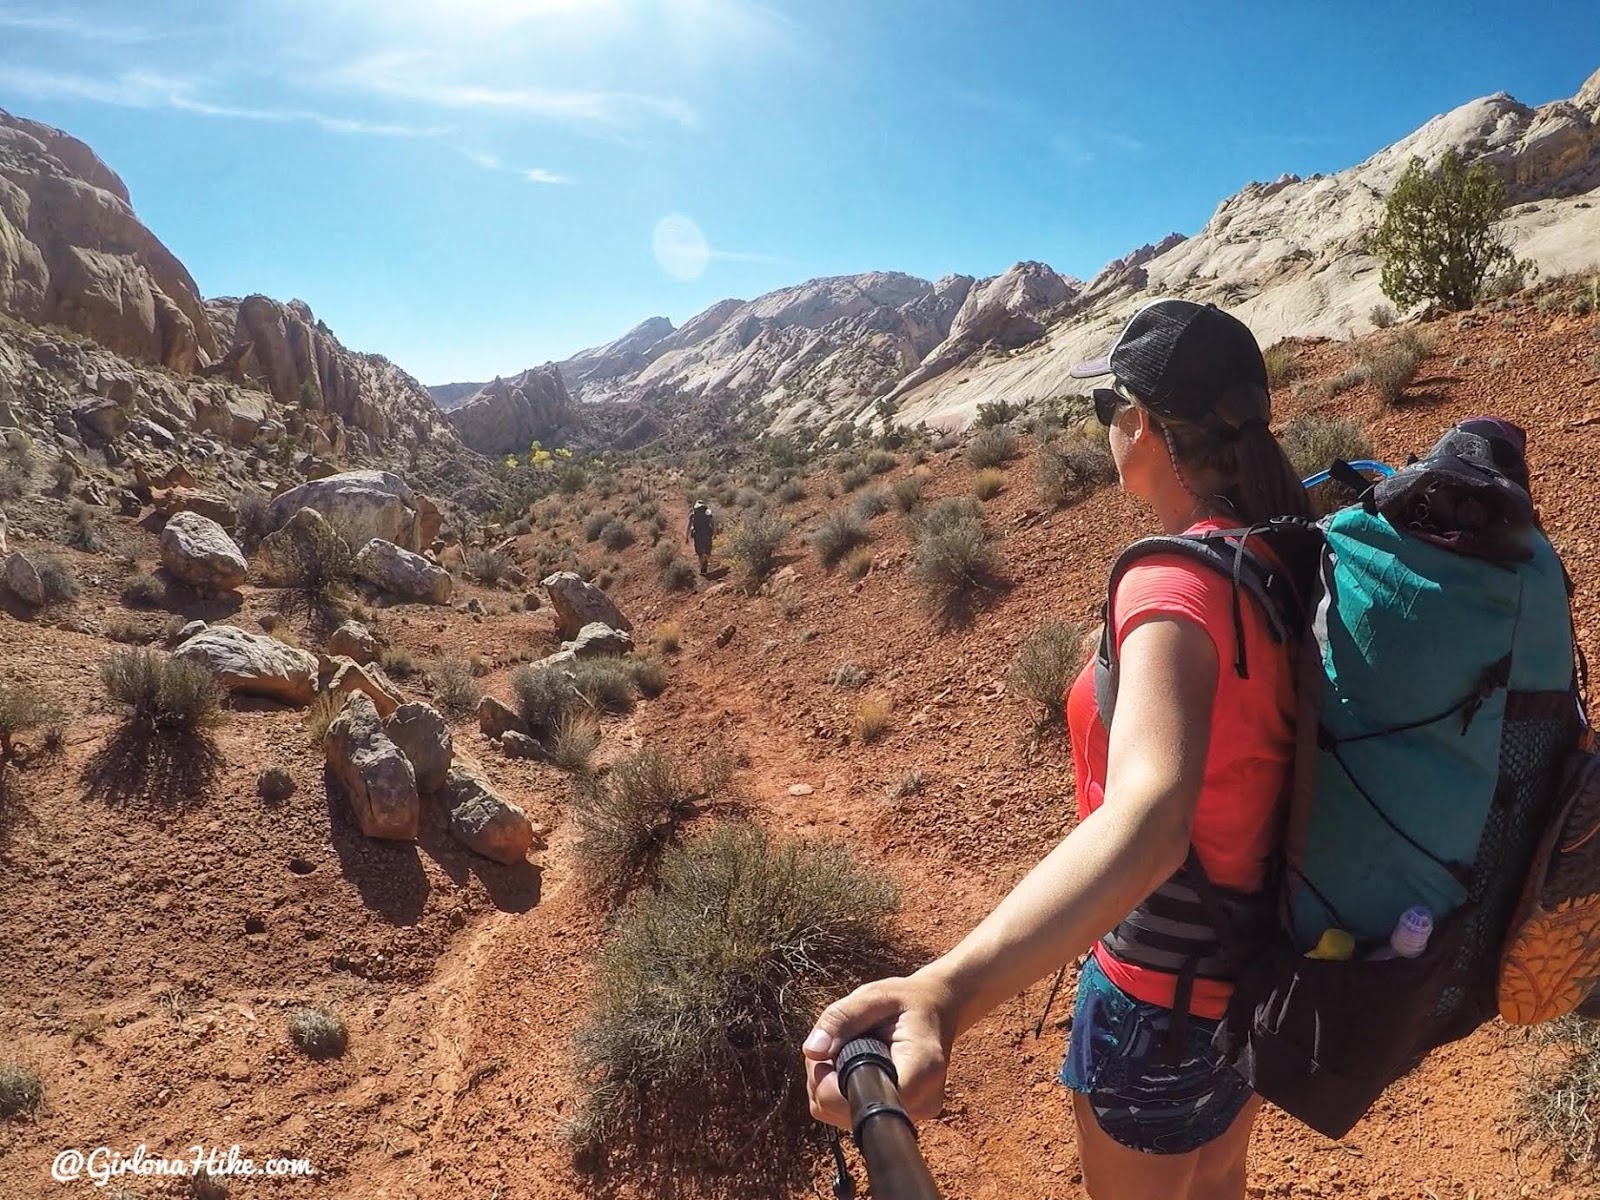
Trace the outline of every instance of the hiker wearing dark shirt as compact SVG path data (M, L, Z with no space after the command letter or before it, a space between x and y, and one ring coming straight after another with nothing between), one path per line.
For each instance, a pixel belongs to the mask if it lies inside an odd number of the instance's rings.
M692 540L702 576L707 575L714 530L714 522L711 512L704 501L696 501L689 516L686 540Z

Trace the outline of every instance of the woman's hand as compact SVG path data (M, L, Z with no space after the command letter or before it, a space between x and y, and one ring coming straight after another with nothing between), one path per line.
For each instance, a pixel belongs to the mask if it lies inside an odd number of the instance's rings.
M937 1116L943 1104L947 1066L956 1027L950 991L924 970L906 978L891 978L867 984L824 1010L803 1046L811 1111L814 1118L847 1130L851 1127L849 1106L839 1089L833 1060L850 1039L871 1034L887 1042L898 1077L901 1102L914 1122Z

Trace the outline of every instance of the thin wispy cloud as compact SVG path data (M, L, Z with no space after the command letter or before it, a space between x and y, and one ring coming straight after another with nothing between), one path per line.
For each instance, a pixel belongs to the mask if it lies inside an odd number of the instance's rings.
M488 152L462 149L461 155L480 169L492 172L506 172L517 176L532 184L567 186L573 185L577 182L572 176L540 168L515 168L507 167L499 156Z
M568 176L538 168L517 170L518 174L530 183L545 185L572 185L576 181Z
M135 109L167 109L211 118L280 123L309 123L330 132L352 135L417 138L436 137L451 132L449 125L424 126L374 121L310 110L246 107L211 101L195 94L193 82L150 72L126 72L106 78L67 72L57 72L0 64L0 87L39 100L79 100Z
M141 27L110 24L91 20L84 16L67 11L46 13L0 9L0 28L83 40L116 43L135 43L155 40L164 35Z
M629 92L547 88L533 85L503 86L459 82L430 76L428 56L413 54L384 54L370 57L352 64L337 73L333 81L385 97L446 109L479 111L602 129L624 128L654 117L691 129L698 124L698 113L686 102L676 98Z

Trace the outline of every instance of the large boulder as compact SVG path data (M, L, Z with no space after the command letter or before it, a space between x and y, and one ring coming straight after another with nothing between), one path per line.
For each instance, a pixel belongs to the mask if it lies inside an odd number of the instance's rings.
M335 474L294 487L273 500L267 511L267 527L277 530L303 508L314 509L331 522L355 548L376 537L410 550L424 549L420 542L421 526L414 492L398 475L382 470L363 470Z
M404 752L385 734L372 700L362 694L354 694L328 729L323 742L328 767L343 787L362 833L369 837L415 841L420 827L420 801L413 769Z
M103 441L110 441L120 436L129 429L130 419L123 406L109 398L95 398L75 406L70 413L77 423L90 437Z
M572 652L572 656L579 659L626 656L632 652L634 645L631 634L599 622L591 622L581 628L576 637L563 648Z
M290 586L303 547L319 537L331 535L332 527L315 509L303 508L296 512L288 522L262 539L257 551L254 573L257 582L267 586Z
M503 864L514 864L523 860L534 841L534 832L528 817L520 808L496 795L485 780L463 767L453 766L438 794L449 812L451 833L461 842L476 852Z
M338 695L364 694L372 701L380 717L385 719L398 709L403 700L377 666L358 664L348 658L323 656L319 661L323 691Z
M512 731L526 734L528 730L526 725L516 711L497 698L491 695L484 695L480 700L476 713L481 734L491 739L497 739Z
M353 562L356 574L386 592L403 597L438 604L449 604L453 589L453 581L449 573L420 556L382 538L373 538L363 546Z
M327 652L331 656L348 658L360 664L370 663L378 657L378 648L376 640L370 630L363 624L354 620L344 622L330 635L327 645Z
M384 721L384 733L400 747L412 765L419 790L424 793L436 793L443 785L453 760L453 736L443 716L431 706L419 701L404 703Z
M181 512L193 512L214 521L225 529L232 529L235 525L237 517L234 505L223 496L189 487L176 486L164 489L151 488L150 500L157 514L168 519Z
M242 553L218 522L194 512L179 512L168 521L160 537L162 564L173 577L194 587L212 591L229 591L245 582L248 568Z
M21 602L35 608L43 606L46 600L43 583L35 565L27 555L18 551L10 554L6 559L4 577L7 589Z
M632 631L632 625L606 593L571 572L557 572L541 580L556 613L558 634L565 638L574 638L589 624L598 622L614 630Z
M235 626L211 625L182 642L173 653L174 658L196 662L208 668L225 688L235 694L261 696L298 706L309 705L316 694L318 678L318 660L310 653L287 645L269 636L251 634Z

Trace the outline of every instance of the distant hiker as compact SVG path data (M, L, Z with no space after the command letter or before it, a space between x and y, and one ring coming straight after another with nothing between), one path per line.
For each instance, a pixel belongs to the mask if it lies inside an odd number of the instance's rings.
M805 1046L812 1111L819 1119L849 1127L831 1061L846 1039L871 1029L890 1035L904 1102L916 1120L939 1113L954 1040L996 1006L1093 947L1078 977L1076 1012L1060 1080L1072 1089L1084 1183L1092 1197L1242 1198L1247 1145L1261 1101L1209 1045L1239 968L1216 939L1183 870L1192 848L1208 877L1244 912L1260 908L1293 750L1294 699L1287 647L1276 645L1253 595L1236 607L1231 582L1178 554L1158 554L1129 566L1109 597L1116 721L1098 711L1093 660L1070 688L1067 709L1081 823L956 947L906 978L870 983L822 1012ZM1310 514L1306 494L1269 426L1270 400L1263 355L1247 326L1213 306L1163 299L1140 309L1103 359L1072 368L1074 377L1113 376L1093 397L1125 490L1147 502L1168 535L1201 533ZM1140 907L1160 895L1159 916ZM1194 956L1199 972L1179 967Z
M692 540L702 577L707 574L714 533L714 519L705 501L696 501L689 515L686 540Z

